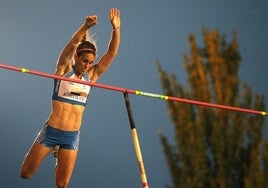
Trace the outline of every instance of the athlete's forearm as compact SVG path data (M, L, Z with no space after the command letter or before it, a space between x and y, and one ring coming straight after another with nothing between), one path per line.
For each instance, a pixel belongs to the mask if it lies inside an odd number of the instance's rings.
M87 33L90 27L85 23L81 26L80 25L80 29L79 27L78 30L74 33L69 42L69 44L73 46L77 46L80 42L86 39Z
M116 56L117 55L120 43L120 28L116 28L118 29L113 29L111 36L111 39L109 43L108 49L108 53L113 56Z

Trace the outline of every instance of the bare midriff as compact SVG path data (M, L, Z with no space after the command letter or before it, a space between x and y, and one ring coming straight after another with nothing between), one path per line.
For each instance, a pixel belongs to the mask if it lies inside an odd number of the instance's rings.
M76 131L80 130L81 125L82 121L82 118L85 107L80 105L76 105L68 103L55 100L52 100L52 110L50 115L47 121L47 124L55 128L66 131Z

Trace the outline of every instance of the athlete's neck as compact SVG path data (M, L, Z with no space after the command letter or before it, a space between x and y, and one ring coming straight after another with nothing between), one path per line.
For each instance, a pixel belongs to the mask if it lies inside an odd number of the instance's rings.
M73 67L75 75L74 78L78 79L82 79L83 74L76 70L74 65Z

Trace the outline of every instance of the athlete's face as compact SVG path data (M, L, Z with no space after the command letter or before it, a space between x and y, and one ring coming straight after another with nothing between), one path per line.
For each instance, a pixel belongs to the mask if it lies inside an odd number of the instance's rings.
M79 56L75 56L75 63L76 69L80 74L84 74L84 73L88 72L88 71L93 65L95 59L95 55L91 53L83 53L83 54Z

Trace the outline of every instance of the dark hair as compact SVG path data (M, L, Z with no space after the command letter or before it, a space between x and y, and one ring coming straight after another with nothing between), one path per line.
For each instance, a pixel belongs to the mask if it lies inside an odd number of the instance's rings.
M95 55L96 57L96 46L92 43L88 41L85 41L81 42L78 46L76 50L77 56L79 56L83 54L84 53L91 53Z

